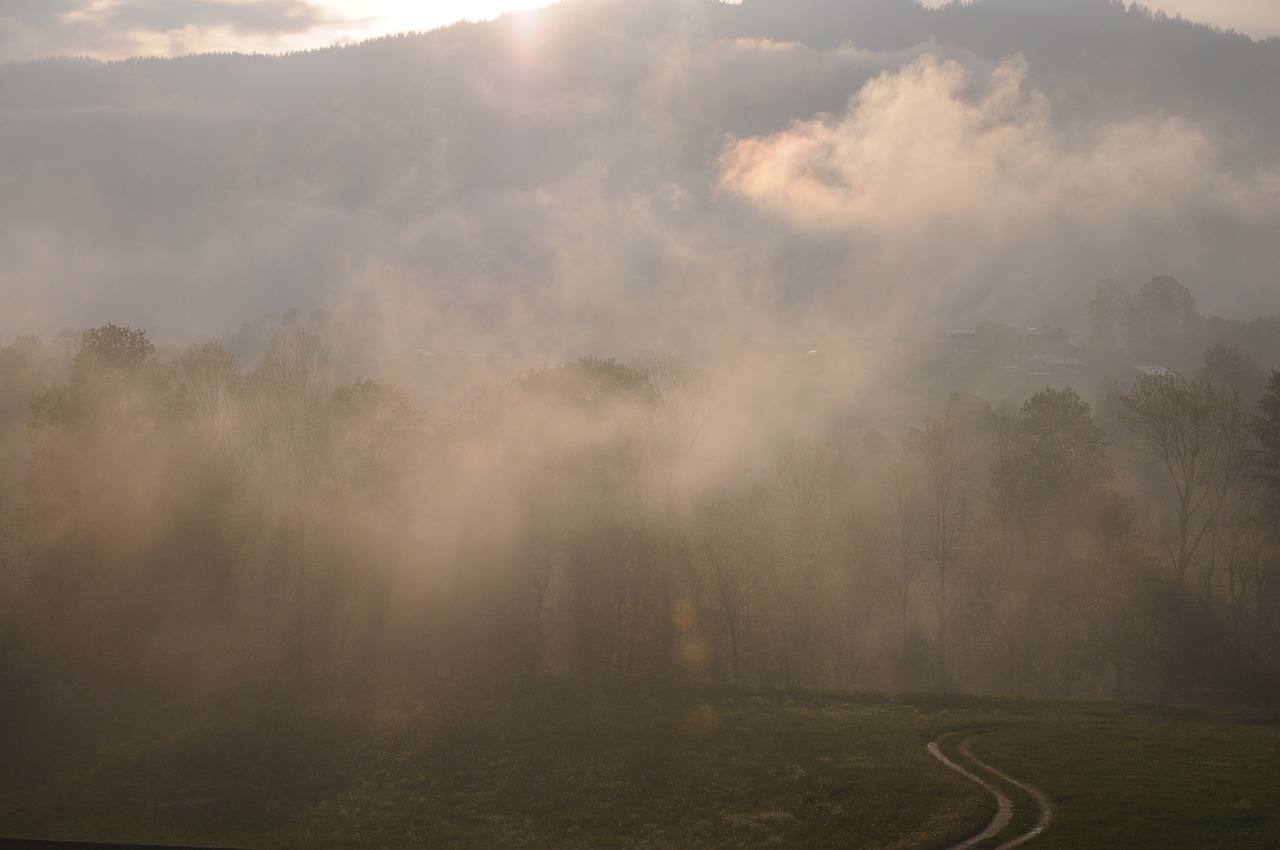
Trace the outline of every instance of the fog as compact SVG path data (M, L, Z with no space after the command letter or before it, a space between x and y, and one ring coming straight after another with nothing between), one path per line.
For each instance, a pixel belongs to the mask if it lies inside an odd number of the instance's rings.
M1026 64L1020 57L1004 61L975 84L974 73L956 61L941 63L931 55L865 84L843 113L797 123L781 133L739 141L721 156L721 185L778 214L793 228L843 234L853 243L847 271L852 280L875 280L888 286L853 288L851 307L865 304L878 322L884 311L920 316L947 315L961 319L1005 314L1011 304L1032 324L1034 316L1059 314L1084 282L1109 275L1133 280L1143 268L1180 268L1194 281L1225 274L1237 284L1211 298L1219 309L1261 308L1269 303L1275 257L1266 245L1264 224L1280 203L1280 173L1273 166L1236 174L1224 167L1204 132L1178 117L1140 117L1108 125L1074 139L1054 125L1050 100L1025 86ZM1241 253L1241 241L1259 246Z
M831 48L770 38L771 6L758 2L730 8L686 1L628 5L578 2L491 23L282 58L220 56L110 63L59 61L7 66L0 81L5 154L4 288L14 294L0 330L7 335L88 326L108 315L173 341L227 333L243 321L296 306L389 317L382 356L431 345L442 319L485 351L520 343L552 358L586 351L613 354L742 332L811 334L827 327L929 322L938 308L958 322L988 317L1035 325L1047 314L1077 314L1096 279L1140 281L1157 272L1208 285L1200 300L1208 312L1236 316L1265 313L1276 249L1263 224L1278 205L1272 110L1209 111L1209 102L1271 103L1277 47L1199 35L1189 24L1166 34L1151 20L1144 37L1171 57L1108 56L1120 79L1064 76L1035 18L1014 18L1004 44L967 43L965 25L984 8L925 11L904 3L870 4L832 19L849 33ZM1209 64L1217 52L1241 72L1227 80L1190 78L1176 97L1161 91L1166 63ZM1134 13L1079 10L1080 35L1132 26ZM1054 79L1037 79L1038 52ZM837 13L815 4L806 21Z
M1234 441L1221 452L1237 459L1277 350L1280 47L1103 1L1039 4L1034 14L983 1L931 9L903 0L833 3L574 0L496 21L288 56L209 55L114 62L59 60L0 65L0 270L4 405L6 670L51 692L137 680L172 690L382 661L434 667L1099 696L1165 697L1218 676L1256 697L1274 687L1278 643L1268 625L1271 557L1243 461L1215 461L1211 481L1165 480L1144 392L1189 405ZM1198 538L1175 509L1183 485L1212 494Z

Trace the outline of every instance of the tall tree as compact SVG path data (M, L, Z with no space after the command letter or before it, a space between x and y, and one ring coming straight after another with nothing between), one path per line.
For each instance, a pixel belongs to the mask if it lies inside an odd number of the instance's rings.
M84 332L79 350L72 361L66 383L54 383L33 399L30 426L34 450L28 484L28 498L38 505L52 500L69 512L63 515L86 519L88 510L114 510L134 503L119 496L131 486L147 486L155 482L140 473L145 467L144 456L154 456L153 432L160 427L169 402L167 376L160 367L153 345L142 331L110 324ZM135 473L121 478L120 473L132 466Z
M752 561L756 555L749 512L723 492L717 491L702 501L694 525L694 548L700 568L699 573L709 601L710 616L718 627L712 637L711 649L721 649L719 663L711 667L711 675L734 682L744 677L744 649L750 604L757 591L755 580L761 572Z
M1258 443L1256 458L1256 477L1261 486L1263 500L1270 525L1280 538L1280 370L1272 370L1266 392L1258 404L1254 428Z
M1219 389L1202 380L1189 381L1179 373L1141 374L1130 392L1121 395L1120 420L1138 438L1140 450L1162 466L1173 489L1174 529L1163 542L1176 580L1185 587L1190 572L1198 559L1206 556L1206 544L1226 511L1243 497L1240 488L1246 471L1249 441L1248 419L1234 390Z
M278 598L286 605L283 615L289 624L290 643L286 662L296 667L314 663L312 652L319 638L319 625L313 616L321 593L319 577L314 574L313 551L314 499L317 473L321 466L329 400L333 385L333 368L330 355L314 334L300 327L279 331L266 354L250 376L250 423L260 476L258 488L265 516L274 521L278 558L275 571Z
M1128 333L1132 355L1171 368L1193 368L1196 364L1192 357L1200 348L1197 337L1201 322L1194 298L1188 289L1174 278L1167 276L1156 276L1142 287L1129 312Z
M761 501L773 545L772 602L776 606L779 670L783 681L819 682L830 635L821 630L831 625L834 599L831 592L834 562L846 517L844 476L823 445L808 438L791 438L781 447L763 482Z
M1087 306L1087 315L1089 335L1088 340L1089 346L1094 352L1105 355L1115 352L1121 347L1123 332L1123 325L1126 314L1131 308L1130 299L1120 284L1113 280L1107 280L1099 283L1095 288L1094 295Z
M1268 545L1262 558L1257 561L1254 585L1256 596L1257 621L1259 625L1257 640L1259 648L1257 666L1270 680L1272 701L1280 699L1280 371L1272 370L1266 392L1258 405L1254 427L1257 440L1255 475L1260 497L1261 523Z
M207 341L189 346L178 355L174 363L175 376L181 393L181 403L188 408L192 420L201 431L200 439L212 450L221 454L229 454L237 440L243 401L244 379L230 353L219 342Z
M1222 343L1217 343L1205 351L1195 377L1221 390L1234 390L1240 397L1242 406L1247 410L1254 408L1264 395L1266 384L1266 375L1254 356L1248 352Z
M968 525L976 508L972 492L979 453L982 422L988 417L982 402L974 397L957 394L949 398L941 413L926 422L923 429L913 431L908 438L909 450L923 468L925 485L924 499L928 530L926 535L928 555L936 578L937 652L939 685L944 691L950 687L948 640L952 629L950 596L963 556L963 546Z
M654 396L642 374L617 361L588 357L570 363L531 370L510 383L485 387L447 429L458 469L459 499L474 499L479 517L462 517L463 557L471 566L459 572L454 593L465 598L460 618L473 615L473 633L499 636L490 642L493 653L526 666L539 663L526 649L541 646L544 620L554 607L566 656L559 661L579 673L650 672L667 662L674 649L661 639L660 619L670 615L649 603L651 560L637 541L641 525L639 483L645 427Z
M646 421L645 458L652 481L662 552L655 567L660 610L671 614L664 617L662 642L671 648L661 656L671 662L666 672L676 673L677 662L693 656L679 651L678 643L699 640L696 635L684 634L691 620L696 623L698 610L703 606L695 591L700 584L693 572L689 522L692 506L693 480L696 476L694 451L712 410L712 387L707 375L684 358L671 352L640 356L635 365L636 371L643 376L652 394L652 403ZM674 614L684 612L678 619Z
M154 582L165 578L163 559L157 557L157 544L170 515L167 469L171 456L172 385L144 331L110 324L84 332L64 383L54 383L33 399L29 429L32 448L23 500L28 543L39 562L36 591L45 601L44 617L51 658L57 658L91 676L126 675L139 660L156 618L164 614Z
M881 544L886 558L892 565L892 583L898 602L904 642L911 624L913 603L913 586L916 582L920 558L920 499L914 478L910 474L905 462L901 458L893 460L882 496L888 496L882 502L882 515L880 525Z
M1009 629L1017 638L1029 684L1042 691L1068 697L1074 681L1083 667L1100 662L1110 644L1110 617L1105 603L1108 585L1122 569L1122 548L1128 534L1128 506L1112 486L1113 474L1106 458L1107 437L1093 420L1091 409L1070 389L1046 389L1029 398L1019 409L1005 470L993 469L994 498L1008 498L1012 490L1011 568L1005 578L1012 609L1019 611L1019 621Z

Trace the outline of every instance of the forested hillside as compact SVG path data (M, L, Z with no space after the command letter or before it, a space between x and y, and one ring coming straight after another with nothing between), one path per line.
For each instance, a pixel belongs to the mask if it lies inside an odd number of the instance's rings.
M1248 701L1275 699L1280 673L1280 478L1280 372L1264 370L1248 351L1217 342L1190 372L1134 365L1144 325L1179 318L1149 302L1190 297L1174 280L1157 277L1131 298L1112 284L1098 287L1091 312L1118 298L1125 324L1094 323L1095 339L1078 351L1094 370L1117 366L1093 405L1065 379L1017 372L1033 392L996 398L958 390L920 422L888 433L845 419L789 434L742 418L751 406L712 370L669 352L625 363L588 356L482 384L467 405L428 421L394 383L345 377L314 328L282 327L260 360L241 368L220 343L206 341L161 356L143 331L109 324L54 343L28 337L0 349L10 429L25 429L30 451L12 454L4 505L1 658L9 708L135 692L182 693L287 673L407 668L780 683L1061 696ZM805 382L814 356L763 345L740 352L760 375ZM974 346L951 363L962 374L994 354ZM1183 333L1201 334L1216 326L1191 304Z
M302 54L0 63L0 618L0 700L13 712L132 693L171 695L292 673L408 667L1062 696L1276 701L1280 676L1280 301L1279 40L1257 42L1110 0L981 0L930 9L909 0L569 0L539 11Z
M362 372L415 349L521 354L557 362L589 352L626 359L645 349L689 348L746 334L903 336L990 319L1031 327L1054 315L1079 316L1095 282L1172 275L1196 290L1205 312L1234 319L1272 314L1277 250L1270 225L1280 208L1274 140L1280 131L1280 41L1256 42L1106 0L966 3L930 10L908 0L711 3L698 0L571 0L540 12L289 56L212 55L105 63L67 59L0 67L1 285L9 296L0 327L4 339L114 321L148 329L157 342L180 345L295 306L325 309L345 325Z

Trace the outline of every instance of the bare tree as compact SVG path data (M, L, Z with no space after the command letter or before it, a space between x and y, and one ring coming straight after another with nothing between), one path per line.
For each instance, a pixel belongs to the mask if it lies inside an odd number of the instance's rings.
M1241 486L1246 470L1249 447L1249 421L1234 390L1220 390L1204 381L1190 381L1178 373L1140 375L1131 392L1121 395L1120 421L1138 437L1140 450L1162 465L1173 488L1176 527L1163 543L1177 581L1185 586L1194 563L1210 555L1208 544L1225 513L1242 498Z
M773 594L780 622L781 642L779 646L782 678L789 680L814 681L820 665L820 640L815 626L829 619L829 608L835 601L828 592L829 570L837 547L841 524L845 520L844 503L845 484L841 471L821 444L806 438L792 438L782 446L765 480L762 492L763 505L775 551Z
M941 413L927 421L922 430L912 430L907 447L923 468L926 491L924 501L928 525L927 540L928 556L934 568L936 579L935 607L938 621L938 665L940 685L944 691L949 687L948 638L951 629L949 591L962 558L965 533L972 509L970 494L978 451L975 419L965 396L953 396L944 406Z
M882 555L889 566L887 571L899 608L904 648L909 636L914 585L916 581L922 555L920 533L923 516L916 479L912 474L905 459L898 458L891 461L882 482L876 522L876 538Z
M731 681L739 680L743 674L743 646L746 615L752 589L748 565L751 545L751 534L745 512L722 492L717 492L706 501L696 526L701 569L713 610L719 617L725 649L723 673Z
M320 465L325 414L332 388L332 363L328 352L313 333L299 327L281 331L252 375L252 432L266 480L261 483L267 506L278 512L278 539L283 551L283 576L287 584L292 583L290 619L294 661L305 664L313 637L311 615L318 589L312 571L310 536L315 478Z
M693 463L692 453L712 411L711 385L705 374L682 357L672 352L642 355L634 366L652 389L653 404L646 419L646 451L649 470L654 480L661 545L656 571L661 621L663 656L673 665L680 660L679 641L694 639L677 633L688 629L676 620L676 611L694 612L682 617L682 622L697 621L696 613L702 601L694 597L700 581L693 574L687 519L691 509L687 481L681 479L681 470L687 476Z
M207 442L219 453L230 452L236 437L243 380L231 355L217 342L210 341L188 346L176 358L174 365L184 396L185 403Z

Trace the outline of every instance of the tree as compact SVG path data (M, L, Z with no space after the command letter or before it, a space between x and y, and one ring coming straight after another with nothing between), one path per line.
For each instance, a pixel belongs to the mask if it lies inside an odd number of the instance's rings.
M926 535L928 556L936 577L937 648L939 683L944 692L949 688L948 639L951 629L949 592L962 559L965 534L974 506L970 491L973 486L975 465L978 455L981 423L986 417L984 403L972 396L957 394L949 398L940 415L927 421L923 430L913 430L908 439L909 451L923 467L925 486L925 514L929 529Z
M322 590L312 560L312 536L316 474L322 462L329 399L332 388L332 360L313 333L299 327L279 331L265 356L250 376L251 432L259 463L258 491L264 518L274 524L278 555L276 567L277 594L286 607L284 613L292 646L287 648L290 666L306 666L314 661L313 651L319 636L314 614Z
M1247 417L1234 390L1218 389L1203 380L1190 381L1178 373L1141 374L1130 392L1121 395L1120 420L1138 438L1140 449L1163 467L1173 488L1175 527L1164 543L1174 575L1183 587L1193 566L1205 553L1205 546L1223 514L1243 496L1239 488L1246 470L1249 434Z
M782 446L764 479L759 497L771 538L773 559L771 598L777 614L779 671L783 680L817 683L824 665L821 626L829 625L833 614L832 569L845 518L845 482L841 471L820 443L806 438L791 438Z
M173 364L181 395L181 404L185 406L201 434L199 439L217 453L226 454L230 452L237 436L236 431L240 417L244 380L230 353L218 342L209 341L189 346L180 353Z
M403 390L393 384L378 380L364 379L338 387L329 399L328 445L335 483L360 498L385 506L393 500L395 484L413 473L423 456L424 424Z
M1194 361L1187 362L1188 353L1200 350L1195 343L1201 322L1194 297L1180 282L1170 276L1156 276L1143 286L1129 313L1128 330L1131 351L1135 355L1174 368L1195 366Z
M649 421L649 451L664 467L687 461L710 417L713 401L713 388L706 374L682 357L671 352L640 356L633 367L643 377L651 392L653 401Z
M421 551L407 544L423 517L413 490L428 453L424 425L405 393L392 383L366 379L338 386L330 396L324 416L323 442L315 486L314 571L327 577L318 617L325 623L341 622L344 626L343 640L329 642L329 663L362 664L380 646L390 627L397 571L405 561L421 562Z
M27 546L36 561L32 590L42 601L43 637L52 670L73 670L96 679L134 674L151 629L165 613L162 594L154 591L170 579L157 547L170 516L171 492L166 474L173 456L173 387L144 331L110 324L84 332L64 383L54 383L34 398L28 426L31 448L22 506Z
M919 687L917 680L923 669L917 669L928 660L922 657L916 607L917 586L925 559L924 544L924 513L919 490L919 480L907 457L879 458L872 478L871 503L867 509L874 531L878 560L886 565L885 572L896 606L901 631L900 636L898 666L909 686Z
M1019 502L1025 483L1022 476L1027 471L1018 454L1020 429L1018 408L1011 401L1005 401L993 407L991 418L992 446L993 450L989 476L988 498L989 512L995 519L999 531L1002 565L1008 569L1013 543L1014 522L1019 510Z
M199 570L210 585L220 584L228 591L228 578L245 565L243 545L248 528L236 521L243 507L240 500L249 470L243 438L244 378L228 352L218 343L211 341L192 345L180 352L169 366L174 380L175 438L179 441L169 474L182 483L176 490L171 506L175 519L173 535L168 544L178 560L191 559L190 570Z
M143 331L110 324L84 332L65 384L54 383L33 399L29 425L33 448L31 471L27 481L28 499L38 504L53 500L77 515L91 504L109 511L132 503L126 498L120 498L121 491L135 484L142 486L154 483L139 473L145 466L143 455L154 455L152 432L159 428L171 400L169 383L157 360L154 348ZM120 475L132 466L132 474Z
M1280 627L1280 371L1272 370L1266 392L1258 405L1254 426L1257 442L1254 469L1255 480L1259 490L1261 522L1268 545L1264 556L1256 562L1254 585L1259 632L1257 642L1259 647L1257 667L1270 676L1273 700L1280 696Z
M1096 352L1103 354L1113 353L1120 348L1124 319L1126 314L1131 308L1130 300L1119 283L1113 280L1107 280L1099 283L1095 288L1094 295L1087 306L1087 315L1089 334L1089 346Z
M1108 588L1123 570L1122 549L1130 528L1126 503L1112 487L1113 474L1106 458L1107 439L1087 406L1072 389L1056 390L1048 388L1029 398L1019 409L1008 446L998 455L991 479L992 500L1007 505L1011 529L1003 545L1008 547L1009 570L1001 578L1002 592L1008 594L1000 607L1016 613L1016 620L1005 624L1025 667L1026 684L1066 697L1081 669L1101 661L1112 638Z
M692 502L690 480L694 472L694 449L711 413L712 394L710 382L704 373L675 353L666 352L641 356L634 367L644 378L652 394L652 403L646 421L646 460L653 479L653 492L663 551L656 568L660 610L666 612L687 611L682 620L695 622L700 603L695 594L698 584L691 559L688 522ZM664 616L662 643L670 648L661 656L672 661L667 673L673 674L682 655L678 647L679 642L697 640L697 636L677 634L684 628L673 616Z
M1269 524L1280 538L1280 371L1272 370L1266 392L1257 405L1257 416L1254 423L1254 430L1257 440L1255 477L1261 486L1262 498Z
M710 600L709 607L720 628L719 640L723 642L723 667L712 667L713 674L719 673L730 681L740 680L744 675L743 649L748 621L747 615L752 598L757 590L753 578L760 572L753 569L753 538L749 512L722 492L715 492L703 502L695 524L694 546Z
M1266 375L1253 355L1238 348L1217 343L1205 351L1195 377L1221 390L1234 390L1240 397L1242 406L1247 410L1252 409L1261 399L1265 391Z
M31 411L32 400L53 382L57 374L53 365L52 347L35 336L24 336L5 346L0 346L0 514L12 508L13 502L10 497L15 495L20 488L27 455L26 423Z
M0 680L8 684L0 696L0 719L5 716L7 707L18 703L27 684L39 674L39 664L23 646L23 632L32 625L27 620L33 609L33 595L28 587L32 562L23 543L19 520L23 476L28 457L27 423L32 401L48 384L54 375L49 346L35 336L26 336L0 348Z
M565 650L564 665L580 673L649 672L661 666L672 651L655 624L670 614L650 604L649 561L642 556L639 483L646 423L654 396L642 374L613 360L588 357L569 363L532 369L509 383L484 387L446 430L459 482L453 500L473 504L475 515L460 517L459 568L452 593L461 600L454 615L475 639L459 641L472 646L488 641L488 655L530 670L541 660L528 650L542 648L544 623L554 607Z
M886 559L891 565L891 582L899 605L904 644L911 621L912 591L917 576L920 553L919 535L921 507L915 481L902 458L893 459L881 496L888 496L881 501L882 513L879 528L881 547Z

